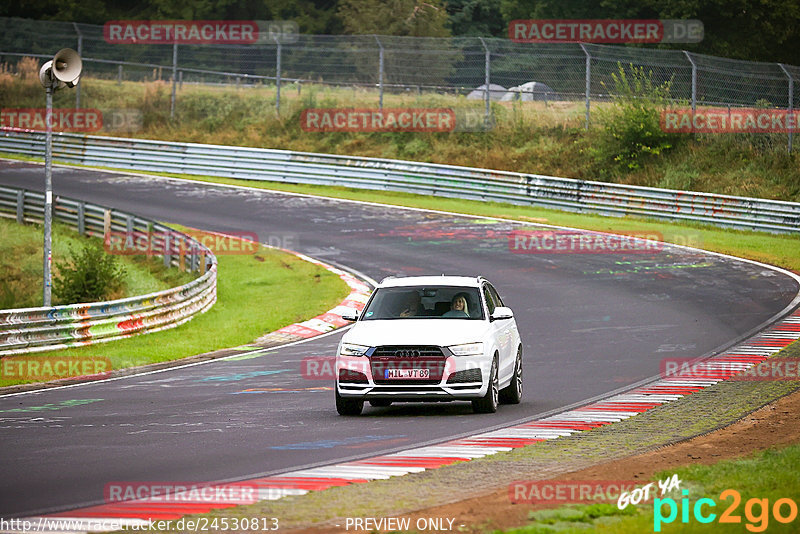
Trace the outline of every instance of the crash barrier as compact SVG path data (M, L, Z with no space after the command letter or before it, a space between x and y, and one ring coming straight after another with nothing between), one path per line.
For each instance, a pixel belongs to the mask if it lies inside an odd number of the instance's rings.
M74 228L82 235L102 237L111 235L148 236L152 241L150 250L160 250L165 266L172 266L200 272L200 276L187 284L155 293L110 301L35 308L0 310L0 356L43 351L110 341L142 333L158 331L178 326L209 309L216 300L217 259L209 249L189 236L152 221L131 214L85 202L58 196L53 199L53 219ZM43 221L44 194L23 189L0 187L0 216L16 219L18 223Z
M405 192L473 200L503 202L577 212L617 216L629 215L712 224L724 227L782 233L800 232L800 203L635 186L475 168L384 159L226 146L119 138L60 133L53 136L53 153L56 160L77 164L132 170L294 183L313 184ZM45 133L4 128L0 130L0 152L41 157L44 150Z

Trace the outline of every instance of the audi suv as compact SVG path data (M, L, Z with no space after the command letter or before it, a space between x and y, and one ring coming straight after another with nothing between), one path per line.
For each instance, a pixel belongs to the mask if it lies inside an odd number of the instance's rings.
M342 415L359 415L366 401L373 406L389 406L392 402L470 401L476 413L495 413L499 403L515 404L520 402L523 387L522 344L512 310L506 306L494 287L484 277L440 276L387 278L379 284L360 314L346 317L355 324L342 338L337 348L335 397L337 412Z

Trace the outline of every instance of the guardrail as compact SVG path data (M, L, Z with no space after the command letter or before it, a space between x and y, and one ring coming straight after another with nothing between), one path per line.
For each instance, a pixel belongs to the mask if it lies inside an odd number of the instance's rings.
M55 159L65 162L122 169L296 183L329 185L416 193L474 200L504 202L578 212L620 216L628 215L704 223L732 228L782 233L800 232L800 203L625 185L484 169L383 159L296 152L291 151L118 138L59 133L53 135L53 154ZM0 152L36 156L43 154L45 133L0 128Z
M145 295L103 302L34 308L0 310L0 356L44 351L110 341L146 332L153 332L178 326L209 309L216 300L217 261L213 253L194 239L158 223L131 214L68 198L56 197L53 204L53 218L78 230L81 235L108 236L113 234L131 236L144 235L152 237L151 250L161 250L165 265L201 271L201 276L185 285ZM16 219L18 223L43 221L44 194L22 189L0 187L0 216Z

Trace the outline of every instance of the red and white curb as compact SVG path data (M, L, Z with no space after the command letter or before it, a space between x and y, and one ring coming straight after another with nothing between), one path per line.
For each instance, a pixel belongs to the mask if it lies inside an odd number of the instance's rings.
M364 459L291 472L275 476L240 481L233 484L258 488L257 500L274 500L289 495L301 495L313 491L405 475L507 451L541 441L567 436L623 420L691 394L734 376L762 362L800 338L800 308L789 316L734 347L703 361L704 368L713 370L717 366L718 372L704 372L701 378L662 379L620 394L561 413L502 429L483 433L442 443ZM198 514L235 506L231 503L208 502L191 495L173 494L171 502L133 501L117 502L24 519L34 524L54 526L49 531L93 532L117 530L121 524L131 528L146 525L151 521L175 521L188 514ZM366 286L353 278L349 283L354 293L360 293ZM316 329L317 324L306 321L302 328ZM61 526L57 528L55 521L62 521ZM340 276L351 276L342 271Z

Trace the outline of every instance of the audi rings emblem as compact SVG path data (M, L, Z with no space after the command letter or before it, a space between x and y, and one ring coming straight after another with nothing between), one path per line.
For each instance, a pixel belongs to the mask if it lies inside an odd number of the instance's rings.
M403 358L420 357L420 351L413 349L402 349L394 351L394 356L399 358Z

